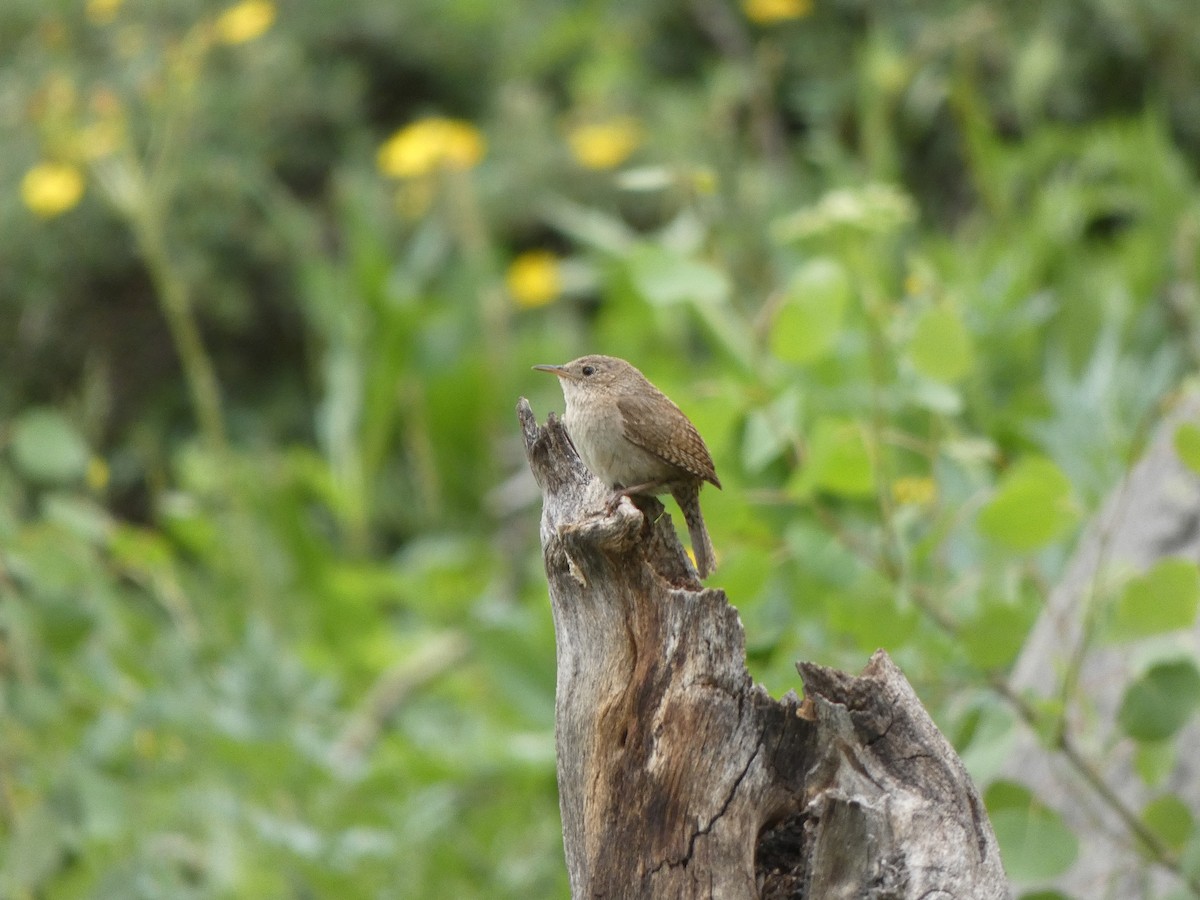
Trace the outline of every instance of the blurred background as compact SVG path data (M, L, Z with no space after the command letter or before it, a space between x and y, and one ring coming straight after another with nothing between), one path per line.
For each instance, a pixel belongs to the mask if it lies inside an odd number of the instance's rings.
M751 671L775 696L800 686L792 664L802 658L857 671L878 646L891 652L981 782L1018 895L1043 898L1086 840L1018 781L997 779L996 749L1019 723L1041 729L1051 755L1061 710L1006 697L1005 679L1085 523L1128 467L1200 352L1200 21L1190 0L872 3L856 0L339 0L4 0L0 27L0 896L13 898L314 897L566 897L554 772L554 642L537 535L540 498L525 466L513 407L524 394L540 416L563 407L557 383L529 367L599 351L629 358L684 408L706 438L726 489L702 494L720 566L712 580L742 612ZM1163 794L1124 837L1186 898L1200 864L1193 810ZM1200 699L1194 649L1170 690L1137 682L1165 712L1166 726L1125 733L1151 763L1138 770L1150 788ZM1171 592L1182 612L1150 626L1166 633L1191 625L1200 583L1193 562L1136 589L1116 579L1094 599L1116 642L1141 596ZM1200 431L1185 432L1179 445L1200 457Z

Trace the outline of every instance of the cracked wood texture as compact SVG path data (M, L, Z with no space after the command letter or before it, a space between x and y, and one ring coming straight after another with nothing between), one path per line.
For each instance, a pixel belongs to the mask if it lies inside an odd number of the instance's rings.
M574 898L769 898L854 898L858 900L925 898L1008 898L995 838L977 791L951 746L938 731L902 674L882 650L874 655L860 677L808 663L797 664L807 695L774 701L746 672L742 623L723 592L701 586L658 500L622 501L611 514L605 511L606 491L585 469L553 413L541 428L524 398L518 406L528 461L544 496L541 537L557 641L556 735L558 780L567 866Z

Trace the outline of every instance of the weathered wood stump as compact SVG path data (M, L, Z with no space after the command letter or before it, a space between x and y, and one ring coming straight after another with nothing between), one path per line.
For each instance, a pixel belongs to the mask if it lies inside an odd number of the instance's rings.
M569 878L575 898L1003 898L1009 896L994 835L976 789L951 746L936 728L905 678L883 651L878 651L858 678L806 662L797 666L805 687L804 702L791 693L776 702L746 673L742 622L722 591L702 587L658 501L622 502L611 515L605 513L606 490L585 469L553 413L541 428L525 399L517 406L529 463L545 498L540 530L557 640L556 736L558 781Z

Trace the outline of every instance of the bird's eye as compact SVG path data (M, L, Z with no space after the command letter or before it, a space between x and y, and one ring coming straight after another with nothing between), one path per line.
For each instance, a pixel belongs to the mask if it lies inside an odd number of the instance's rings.
M581 371L584 376L590 376L594 374L595 370L594 366L588 365L583 366Z

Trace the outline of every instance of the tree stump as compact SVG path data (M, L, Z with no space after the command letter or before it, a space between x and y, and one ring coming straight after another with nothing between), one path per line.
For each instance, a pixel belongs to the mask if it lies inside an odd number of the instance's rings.
M564 845L572 893L575 898L888 898L1009 898L995 837L976 789L961 762L886 653L877 651L860 677L808 663L797 664L806 691L803 702L792 692L777 702L746 673L742 622L722 591L701 586L660 502L623 500L611 515L605 512L606 489L586 471L553 413L541 428L524 398L518 406L528 461L543 494L541 538L557 641L556 746Z

